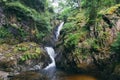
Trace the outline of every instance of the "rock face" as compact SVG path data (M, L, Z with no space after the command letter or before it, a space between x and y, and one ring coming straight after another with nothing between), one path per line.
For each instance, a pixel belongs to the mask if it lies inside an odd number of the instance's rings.
M76 19L75 27L74 25L70 24L72 23L72 21L71 17L67 19L69 20L68 21L65 25L63 31L62 37L63 41L60 42L64 44L63 45L57 44L61 46L58 46L63 48L59 51L58 57L57 55L56 60L57 67L61 68L65 70L80 72L80 71L85 72L100 72L102 71L109 74L114 73L113 71L115 68L115 64L114 64L117 59L116 54L112 54L115 52L111 52L111 45L114 41L116 38L118 32L120 32L120 5L116 5L104 11L99 11L101 12L97 14L99 15L96 21L96 27L90 26L90 31L88 31L85 29L87 22L85 25L85 21L80 21L85 19ZM118 73L119 73L118 67L117 69ZM76 18L73 18L73 22L75 19ZM69 27L72 27L73 26L73 28L67 28ZM78 16L73 16L76 17L80 17ZM82 26L78 25L81 24L82 24ZM73 29L75 30L73 31L72 29ZM77 13L80 14L82 13ZM71 20L71 23L70 22Z
M17 45L12 45L4 44L0 45L0 70L3 70L9 72L18 73L22 71L32 70L36 70L41 69L47 66L51 61L45 50L37 44L33 42L23 42L25 43L15 44Z

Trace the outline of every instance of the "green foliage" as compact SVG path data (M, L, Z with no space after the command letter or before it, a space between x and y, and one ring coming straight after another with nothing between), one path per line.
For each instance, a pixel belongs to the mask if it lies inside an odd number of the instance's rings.
M22 2L26 5L30 7L35 9L36 10L40 12L42 11L46 11L45 10L47 7L47 0L33 0L35 1L31 0L19 0Z
M16 2L12 2L6 3L6 7L9 11L9 9L12 10L16 10L21 13L23 13L20 15L24 15L30 17L34 20L37 21L41 21L41 15L35 10L24 5L18 1L14 1Z
M25 60L35 59L39 58L39 57L42 52L40 47L35 43L31 42L32 43L28 42L24 42L26 43L22 43L17 45L16 46L14 49L14 51L16 54L21 53L20 56L21 54L20 61L20 62L27 61Z
M29 34L22 29L19 29L19 34L23 39L26 38L26 36Z
M81 6L85 8L88 8L92 5L93 5L100 9L107 7L111 7L110 6L115 4L117 2L114 0L105 0L107 1L103 0L93 0L95 1L91 0L91 1L86 0L82 0L81 2ZM95 4L92 4L93 2Z
M46 10L47 11L42 12L38 12L38 10L36 10L36 8L38 4L41 6L40 4L45 4L44 7L46 4L45 5L46 1L46 0L43 1L39 0L36 1L36 0L35 1L35 2L31 2L24 0L20 0L22 1L16 0L18 1L14 1L6 2L5 5L5 12L10 16L11 14L15 14L15 15L17 19L17 20L22 21L30 21L31 23L26 26L29 26L31 30L29 31L35 31L35 33L29 32L25 30L27 29L22 29L22 27L20 26L14 27L11 23L10 25L18 30L19 34L16 36L19 36L23 39L27 37L25 36L31 36L31 33L32 35L33 33L32 38L36 38L38 39L34 39L34 40L42 42L43 37L45 37L48 32L49 34L49 32L51 28L50 23L51 13ZM37 4L37 5L31 5L33 4ZM37 3L36 3L37 1L39 2Z
M65 35L64 38L64 44L67 49L71 49L71 51L75 51L76 49L77 46L78 48L79 43L83 45L80 50L80 51L76 52L79 53L87 53L98 52L102 49L101 48L105 47L105 45L106 44L102 43L106 41L106 36L107 38L108 34L107 32L102 32L103 28L103 24L99 24L99 23L102 19L101 16L98 16L98 11L104 8L107 8L115 4L115 1L113 0L109 1L111 0L106 1L100 0L90 0L92 1L85 0L81 0L82 4L81 2L81 11L79 11L80 9L73 10L73 9L69 7L65 8L61 14L63 15L59 17L64 17L60 19L63 19L66 15L67 17L67 21L64 25L63 30L63 35ZM94 37L89 36L90 33L92 33L90 29L91 29L92 26L93 28L93 32L99 33L97 34L101 36L95 36L97 35L93 33L93 35ZM117 8L112 8L108 10L106 10L112 12ZM73 1L72 1L73 3L73 4L77 2ZM72 0L70 0L68 0L70 1ZM79 0L75 0L77 1ZM104 45L101 45L102 44Z
M26 53L20 57L20 62L23 62L27 60L33 59L37 59L39 56L39 54L33 53L34 54L30 53Z
M78 44L79 38L79 33L74 33L76 34L70 33L72 34L67 35L67 37L65 41L65 44L68 44L65 46L74 46Z
M68 18L66 17L70 16L71 10L72 9L68 7L66 8L62 11L60 16L58 17L63 20L65 19L63 18Z
M106 14L113 14L120 6L120 4L118 4L116 5L111 7L107 9L102 10L97 14L103 14L101 15Z
M89 50L90 48L92 51L93 52L99 51L97 50L100 49L100 45L96 43L98 42L98 40L94 38L89 38L91 39L87 39L88 46L90 46Z
M66 23L63 28L64 31L67 31L67 33L74 31L75 27L75 22L69 22L71 23Z
M27 47L18 47L18 51L27 51L28 50Z
M70 24L68 23L64 28L65 31L67 31L67 35L63 38L65 39L64 45L67 47L73 47L73 48L78 45L79 41L82 41L86 35L87 34L87 30L84 28L77 28L78 26L75 27L74 25L76 24L72 25L71 26L71 22ZM69 33L69 34L68 35L68 33Z
M112 51L116 53L120 53L120 33L119 33L116 40L115 41L111 46Z
M64 43L65 47L70 49L73 50L75 49L73 48L76 48L78 46L79 42L84 40L84 39L87 34L87 29L85 27L81 27L81 23L84 23L84 19L83 15L84 17L84 12L79 12L78 10L75 10L71 11L69 15L70 15L67 20L68 21L64 24L63 31L64 36L65 35L64 39Z
M0 27L0 38L6 38L12 36L12 35L9 31L9 30L3 27Z
M9 24L11 25L7 26L8 29L6 30L10 29L14 29L13 31L11 30L11 34L14 34L14 37L18 38L18 37L22 39L22 40L25 39L28 34L28 32L27 32L23 29L15 24ZM17 32L15 34L14 30Z
M35 35L37 39L37 40L41 40L45 35L44 33L37 32Z
M81 46L76 47L73 53L78 55L82 55L82 57L84 57L88 55L93 53L94 52L98 51L99 47L100 48L99 44L95 43L98 41L94 38L89 38L87 39L79 44L81 44Z
M89 0L91 1L86 0L82 0L82 6L84 10L85 8L86 16L88 17L88 21L87 26L89 30L91 26L97 27L94 25L96 24L96 20L98 16L97 12L102 9L105 9L115 4L115 0L105 0L107 1L101 0Z

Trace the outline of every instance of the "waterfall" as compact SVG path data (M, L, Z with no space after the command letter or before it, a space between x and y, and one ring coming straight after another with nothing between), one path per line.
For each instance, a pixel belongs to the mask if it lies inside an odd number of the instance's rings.
M64 24L64 22L62 22L57 28L55 31L55 36L54 34L55 38L55 41L57 41L60 34L60 32Z
M51 47L45 47L45 49L47 52L52 61L48 66L43 69L48 70L50 68L56 67L54 58L55 58L56 55L54 49ZM55 31L54 37L55 35L55 40L57 41L60 34L60 32L63 26L64 22L62 22L57 28Z
M55 56L55 52L53 48L51 47L45 47L46 50L52 61L45 69L46 70L52 67L55 67L55 59L54 61Z

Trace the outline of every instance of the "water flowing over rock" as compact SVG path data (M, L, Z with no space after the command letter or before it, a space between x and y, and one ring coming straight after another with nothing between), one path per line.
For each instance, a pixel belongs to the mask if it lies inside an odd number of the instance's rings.
M54 32L54 36L55 36L54 40L57 41L60 34L60 32L64 24L64 22L63 22L57 27L56 28Z
M53 48L51 47L45 47L45 48L48 53L48 54L52 61L51 64L49 64L46 68L45 66L45 70L46 70L52 67L55 67L55 59L54 61L55 56L55 52Z
M57 66L55 65L55 61L54 59L56 56L54 49L52 47L45 47L45 48L52 61L51 64L50 64L45 68L46 71L48 69L52 67L54 67L55 68ZM56 27L55 31L54 31L54 35L53 35L55 38L54 38L55 41L57 41L60 34L60 32L63 26L64 22L61 23L60 24L59 26ZM54 44L56 44L54 43ZM54 42L54 41L53 41Z

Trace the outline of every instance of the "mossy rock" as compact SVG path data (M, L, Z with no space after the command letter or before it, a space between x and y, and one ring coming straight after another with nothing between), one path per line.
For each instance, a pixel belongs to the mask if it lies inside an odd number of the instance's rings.
M13 10L14 11L15 10L19 12L28 17L30 17L34 20L37 21L41 21L41 17L39 13L35 10L24 5L18 1L14 2L12 2L6 3L6 9L9 10Z
M24 64L33 66L34 65L45 60L41 60L42 57L46 57L47 58L46 60L50 58L45 54L44 48L43 50L38 44L37 44L33 42L24 42L19 44L13 45L4 44L0 45L0 67L8 71L9 69L9 72L11 68L13 68L18 65L24 65Z

